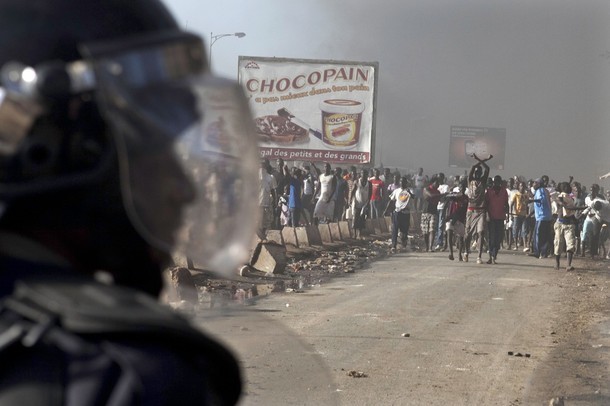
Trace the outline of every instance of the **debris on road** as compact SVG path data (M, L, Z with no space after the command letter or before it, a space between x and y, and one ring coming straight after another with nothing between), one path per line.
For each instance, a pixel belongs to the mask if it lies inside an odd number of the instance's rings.
M258 271L265 272L267 275L280 274L284 273L287 265L286 247L275 243L265 242L259 243L254 251L249 265Z
M531 354L527 353L524 354L519 352L516 353L512 351L509 351L508 354L509 356L522 357L530 358L531 356Z
M378 240L371 239L354 242L350 245L337 246L304 250L292 247L289 249L269 241L259 242L254 251L250 263L243 265L236 273L236 277L228 280L218 278L209 272L195 268L192 271L195 284L199 290L200 302L205 302L205 307L213 307L217 303L226 304L250 305L256 296L265 296L271 293L302 293L309 289L319 286L334 278L353 273L367 266L372 261L387 256L391 242L386 238Z
M356 378L365 378L369 376L365 373L361 371L358 371L352 370L347 373L348 376Z
M562 397L558 397L552 398L549 402L549 406L564 406L564 397L560 396Z

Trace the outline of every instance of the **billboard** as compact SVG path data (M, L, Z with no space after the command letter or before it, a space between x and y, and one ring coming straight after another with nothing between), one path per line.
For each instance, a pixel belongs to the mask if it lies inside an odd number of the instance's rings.
M504 170L506 133L506 129L502 128L477 127L455 126L450 126L449 166L459 168L470 168L476 161L470 156L474 153L481 158L486 158L489 154L493 155L493 159L487 162L491 169Z
M338 164L371 163L374 156L375 120L378 68L378 62L354 62L239 56L238 78L248 98L259 140L261 158L307 161L323 161Z

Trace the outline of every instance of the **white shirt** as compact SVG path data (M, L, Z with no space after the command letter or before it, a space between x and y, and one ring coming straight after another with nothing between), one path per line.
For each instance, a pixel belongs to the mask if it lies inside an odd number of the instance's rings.
M407 189L403 189L399 187L392 192L389 199L395 201L395 212L399 212L403 210L410 211L411 201L411 192Z
M320 199L324 200L324 201L328 200L331 196L332 190L332 181L334 177L332 173L328 175L322 174L321 174L319 178L320 182Z
M438 191L442 194L448 193L449 189L449 186L446 184L442 184L438 186ZM442 210L444 207L446 203L446 201L442 199L438 201L437 208L438 210Z
M602 201L602 206L601 210L598 211L599 216L603 222L610 222L610 203L606 201Z
M369 193L370 183L367 181L363 187L360 180L358 180L355 187L354 193L354 197L353 202L354 208L360 208L367 204L369 200Z
M591 207L592 207L594 203L598 201L600 202L602 206L600 210L596 210L592 209L592 212L595 212L595 217L599 220L606 222L610 222L610 203L602 199L598 198L592 200Z

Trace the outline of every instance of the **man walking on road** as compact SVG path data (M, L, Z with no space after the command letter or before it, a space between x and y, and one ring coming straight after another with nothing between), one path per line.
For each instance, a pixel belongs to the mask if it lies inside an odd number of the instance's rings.
M574 199L570 196L572 189L569 182L563 182L559 184L559 194L557 200L553 202L557 209L557 218L554 227L555 234L554 241L554 251L556 263L555 269L560 269L560 258L564 251L567 253L567 263L566 271L570 271L574 269L572 265L572 261L575 249L575 244L576 236L575 232L577 220L575 214L579 208L574 206Z
M447 199L440 199L437 205L438 219L438 225L436 239L436 245L435 250L438 251L442 250L445 251L448 243L446 237L445 223L446 217L446 209ZM446 195L449 191L449 186L447 183L447 179L442 172L438 174L439 182L438 191L442 194Z
M381 209L382 211L382 205L383 197L385 186L384 182L380 178L380 173L379 169L374 169L374 176L369 180L372 186L370 206L371 214L370 218L374 219L378 218L382 216Z
M509 212L513 219L513 233L512 233L515 244L513 250L517 250L520 242L523 249L527 246L526 242L527 228L526 230L527 206L528 196L526 183L520 180L517 184L517 188L516 192L512 194L512 197L509 197Z
M468 197L465 192L466 190L466 180L465 180L459 184L457 192L454 192L448 195L448 204L446 227L447 236L449 249L450 249L449 259L454 260L453 250L454 242L454 236L457 237L457 244L459 261L463 261L464 245L464 239L466 216L468 204Z
M543 178L539 178L534 181L535 192L533 202L534 202L535 218L536 221L534 233L534 251L532 255L539 258L548 257L549 245L550 247L552 232L552 214L550 198Z
M421 219L423 204L423 191L424 187L428 184L427 176L423 174L423 168L420 167L415 175L414 174L412 180L414 203L414 213L413 217L414 223L414 227L418 228L421 227Z
M483 160L478 158L476 154L471 155L478 162L471 167L468 179L470 192L467 213L465 239L465 248L464 261L468 262L471 241L475 234L478 235L478 252L477 263L482 263L481 259L483 248L483 238L486 227L486 219L485 196L486 187L489 174L489 166L485 163L493 157L490 153L488 158Z
M487 190L485 200L487 209L487 213L489 217L488 225L489 235L488 241L489 251L489 258L486 264L496 264L497 255L501 245L504 233L504 221L506 220L508 212L508 194L506 189L502 184L502 179L500 175L496 175L493 179L493 186Z
M438 214L437 205L443 195L438 191L439 181L439 176L433 176L429 185L424 189L423 194L424 207L421 219L421 229L426 247L426 252L430 251L434 251L435 235L438 222Z
M402 248L406 247L408 239L408 232L410 224L410 210L412 199L411 193L408 187L408 181L407 177L402 177L400 183L400 187L393 190L391 194L386 208L384 214L388 213L393 204L394 208L391 215L392 221L392 249L394 252L397 248L397 243L399 232L401 236L401 244Z

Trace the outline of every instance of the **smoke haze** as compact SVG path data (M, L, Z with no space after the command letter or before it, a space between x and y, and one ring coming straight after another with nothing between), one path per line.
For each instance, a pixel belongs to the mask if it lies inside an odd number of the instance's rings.
M609 151L610 109L609 2L586 0L579 1L439 0L380 0L376 2L355 0L277 1L228 0L207 5L195 0L172 0L169 5L187 29L198 32L209 42L211 33L246 32L245 38L223 38L213 46L212 68L216 73L236 78L238 55L379 62L375 165L416 169L421 166L427 172L462 173L464 169L448 168L449 130L451 126L466 126L506 128L505 170L497 173L503 176L518 174L531 178L546 173L559 182L571 175L588 185L610 170Z

